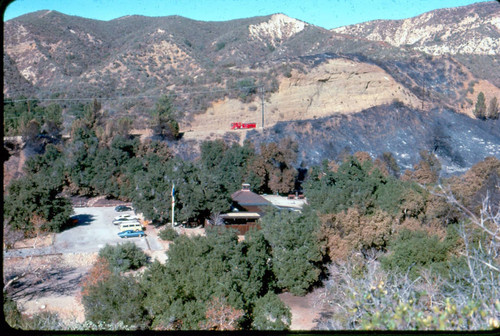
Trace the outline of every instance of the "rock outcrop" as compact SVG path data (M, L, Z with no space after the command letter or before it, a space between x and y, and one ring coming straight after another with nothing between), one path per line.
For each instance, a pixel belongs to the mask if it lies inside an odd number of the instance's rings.
M450 8L433 11L412 18L401 20L379 20L332 29L335 32L364 38L374 41L383 41L399 47L406 46L432 55L455 54L497 55L500 48L500 6L496 1L462 7Z

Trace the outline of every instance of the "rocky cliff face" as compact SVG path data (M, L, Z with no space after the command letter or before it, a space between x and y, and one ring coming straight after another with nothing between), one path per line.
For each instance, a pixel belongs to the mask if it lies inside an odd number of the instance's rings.
M251 39L256 39L269 44L270 46L275 47L301 31L308 25L301 21L294 19L282 14L274 14L268 21L249 26L249 31Z
M333 29L334 32L365 38L374 41L383 41L399 47L406 46L432 55L455 54L497 55L500 48L500 5L494 1L463 7L452 8L433 11L413 18L391 21L382 20L374 21Z
M351 114L359 112L374 106L389 104L396 101L415 108L421 106L422 102L412 93L381 68L375 65L356 61L345 58L329 59L305 73L294 70L287 76L280 78L280 84L277 91L267 95L264 104L264 126L271 126L281 121L316 119L338 114ZM227 99L214 103L205 114L195 116L190 129L194 130L215 129L222 127L229 127L231 122L237 121L250 122L256 122L259 128L262 124L262 110L260 97L256 98L251 104L244 104L237 99Z

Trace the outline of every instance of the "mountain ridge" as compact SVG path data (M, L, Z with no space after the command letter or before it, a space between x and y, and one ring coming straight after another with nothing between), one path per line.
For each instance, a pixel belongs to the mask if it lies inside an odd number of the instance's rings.
M279 124L361 113L372 108L402 104L415 111L426 111L444 109L464 114L472 118L478 90L484 91L488 101L494 97L500 98L500 60L493 44L488 44L489 52L462 54L454 53L431 54L416 45L390 43L383 39L369 38L374 26L365 31L329 30L280 14L218 22L202 22L178 16L160 17L128 16L106 21L101 21L70 16L54 11L38 11L7 21L4 25L4 95L8 97L26 96L47 99L54 97L61 100L98 99L111 118L127 115L134 119L134 128L146 128L150 111L158 97L166 93L175 98L174 106L185 114L180 126L187 138L202 139L196 131L228 132L233 121L254 122L269 129ZM487 27L500 11L491 2L474 4L454 11L443 11L442 21L463 22L471 12L476 11L475 26L483 21ZM475 34L483 39L497 39L497 31L493 29L476 29ZM380 21L377 29L395 33L394 23ZM422 15L431 18L429 31L435 31L436 13L430 12ZM462 45L467 43L467 35L456 35ZM453 29L442 26L443 34L453 35ZM261 107L265 108L265 121L261 122ZM64 109L70 114L73 107L69 102ZM451 43L447 38L440 40L442 44Z
M500 6L494 2L485 2L466 6L440 9L422 14L411 18L398 20L376 20L332 29L332 31L365 38L376 41L383 41L396 46L406 45L414 49L433 55L452 54L484 54L495 55L500 47ZM489 30L492 36L485 36L477 30ZM459 16L463 17L460 21L455 20ZM467 44L460 44L466 40Z

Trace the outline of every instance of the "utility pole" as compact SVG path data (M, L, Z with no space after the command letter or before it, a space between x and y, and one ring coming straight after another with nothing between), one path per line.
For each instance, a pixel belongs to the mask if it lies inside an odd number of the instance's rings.
M263 85L260 89L261 93L261 101L262 105L261 109L262 115L262 125L261 127L263 130L264 126L264 89Z

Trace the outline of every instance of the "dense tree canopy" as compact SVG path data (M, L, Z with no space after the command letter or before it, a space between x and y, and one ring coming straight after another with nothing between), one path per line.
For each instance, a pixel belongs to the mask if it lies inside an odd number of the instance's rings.
M207 304L214 298L218 298L234 309L242 309L246 313L239 322L242 327L252 321L251 313L257 299L263 296L274 288L272 272L268 261L270 257L268 245L260 233L253 233L243 242L239 242L235 233L229 230L209 230L206 237L199 237L189 238L182 236L177 238L167 253L169 262L164 265L157 263L152 264L145 273L143 282L147 295L145 304L153 319L153 327L164 328L197 329L206 319Z
M288 290L294 294L303 295L319 278L321 272L322 250L322 246L318 240L319 228L319 220L313 211L308 211L303 214L299 214L285 210L283 211L274 211L267 214L262 220L262 230L272 249L272 255L273 269L277 279L277 285L281 288Z
M13 229L22 231L27 236L32 236L40 232L59 232L67 221L72 212L72 208L69 200L60 195L65 181L64 176L64 170L63 155L59 149L49 144L46 151L43 155L37 155L27 160L24 168L25 176L11 182L8 188L8 192L4 200L4 217L9 226Z

